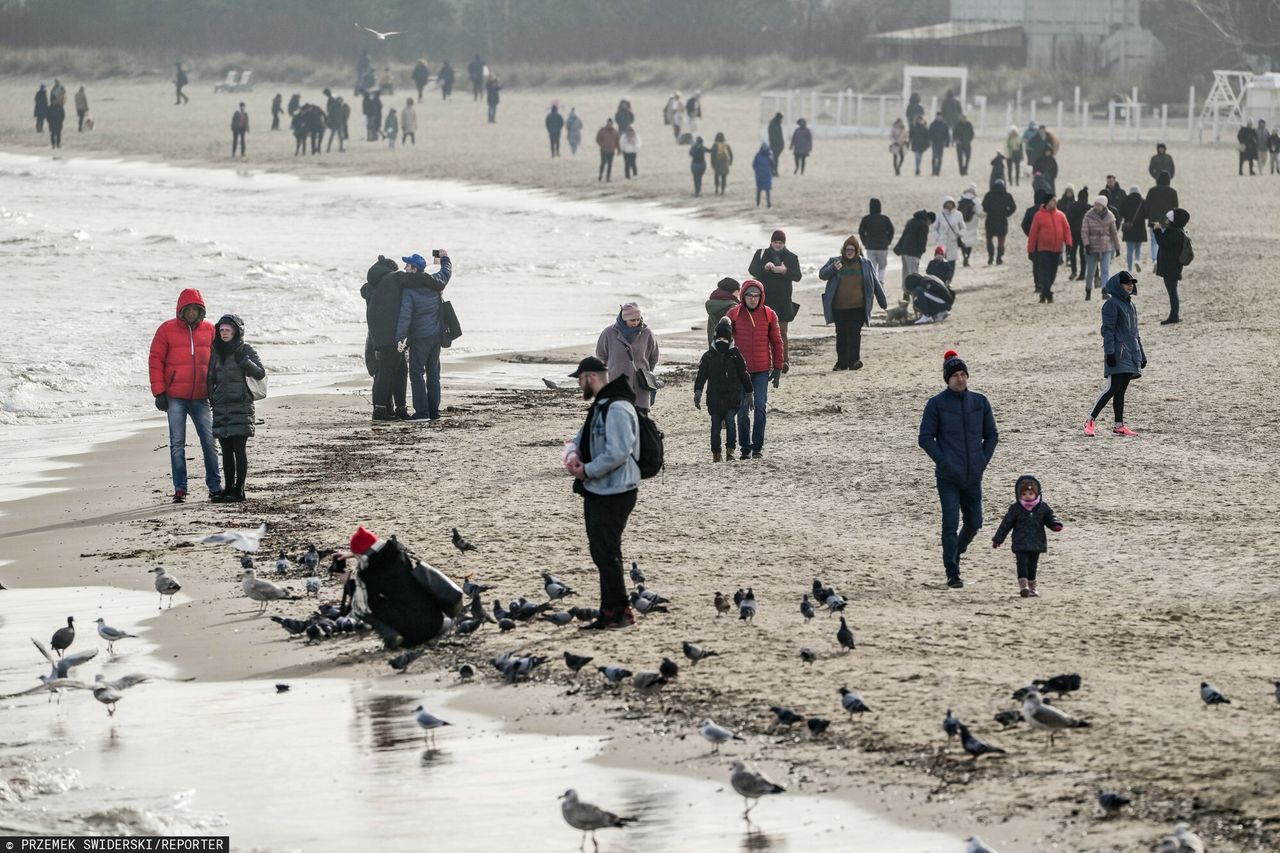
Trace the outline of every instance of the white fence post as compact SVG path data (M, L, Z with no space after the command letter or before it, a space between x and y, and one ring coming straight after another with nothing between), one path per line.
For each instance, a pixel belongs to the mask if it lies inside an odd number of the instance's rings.
M1022 105L1023 95L1021 87L1016 90L1016 123L1020 128L1023 120Z
M1136 105L1133 111L1136 115L1135 120L1135 141L1141 141L1142 135L1142 109L1141 105Z
M1006 115L1005 124L1006 128L1013 125L1013 102L1006 102Z
M927 117L928 121L932 121L932 117L936 115L938 111L938 99L936 95L931 96L929 115Z
M1115 120L1116 102L1112 100L1108 105L1108 142L1115 142Z
M987 102L985 96L984 96L979 104L979 124L978 133L980 134L985 131L985 126L987 106Z
M860 130L862 126L863 110L863 102L864 96L861 92L856 95L856 108L855 119L854 123Z
M1195 96L1195 85L1189 86L1187 126L1188 136L1188 141L1192 141L1194 137Z
M1081 117L1081 135L1082 139L1088 139L1088 128L1090 115L1089 112L1089 103L1084 101Z
M1063 112L1064 108L1063 101L1059 100L1057 104L1056 124L1056 128L1060 133L1063 126Z
M1036 102L1034 99L1029 102L1029 122L1033 123L1037 123L1036 110Z
M1079 125L1080 121L1080 115L1081 97L1080 88L1077 84L1074 88L1073 115L1076 124Z
M879 127L882 132L886 125L886 113L887 107L885 95L880 95Z
M1162 105L1161 110L1161 137L1167 137L1168 121L1168 107L1167 103Z

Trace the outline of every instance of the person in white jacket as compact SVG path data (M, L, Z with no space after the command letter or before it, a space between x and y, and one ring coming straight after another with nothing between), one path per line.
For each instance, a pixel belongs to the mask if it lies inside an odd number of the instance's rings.
M638 169L636 163L637 154L641 147L641 139L633 124L629 125L620 138L619 147L624 159L624 175L627 180L638 175Z
M944 247L945 259L950 265L954 276L955 263L960 256L960 245L964 231L965 224L953 197L944 196L942 208L936 215L931 234L932 242L936 245Z
M961 250L964 266L970 266L970 254L973 247L979 244L981 208L976 185L971 183L962 194L957 209L961 216L963 224L960 237L963 243Z

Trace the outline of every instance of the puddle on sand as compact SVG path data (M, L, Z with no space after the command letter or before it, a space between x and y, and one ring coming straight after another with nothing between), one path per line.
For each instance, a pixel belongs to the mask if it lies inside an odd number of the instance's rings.
M237 850L350 850L374 841L386 850L488 851L513 843L523 850L574 850L582 837L563 822L556 797L573 786L583 799L640 820L625 829L600 832L601 850L810 851L820 850L959 851L962 843L942 834L904 829L838 800L783 794L759 804L750 833L741 817L742 800L727 787L727 762L724 781L706 781L605 766L591 760L601 751L602 738L507 734L498 721L452 707L449 692L417 694L385 689L376 681L294 680L288 693L277 693L271 681L213 682L154 681L127 690L113 719L86 691L75 691L52 705L42 695L4 700L0 758L0 830L76 833L227 834ZM127 613L152 615L150 596L107 590L17 591L0 622L0 693L22 688L43 669L27 635L45 638L75 595ZM144 648L136 646L131 660L105 661L105 649L79 672L87 681L104 668L110 678L129 671L159 672L137 657ZM437 748L429 750L411 712L421 703L453 725L437 731ZM98 613L83 605L76 621L90 622Z

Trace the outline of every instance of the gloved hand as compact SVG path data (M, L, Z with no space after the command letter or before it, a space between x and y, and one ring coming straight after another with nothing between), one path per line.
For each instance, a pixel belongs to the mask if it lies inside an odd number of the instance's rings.
M1145 356L1143 356L1140 363L1140 368L1145 369L1147 366L1147 360Z
M1034 254L1030 252L1028 252L1027 256L1029 261L1034 262Z
M158 411L166 412L169 405L167 394L163 393L155 396L155 405Z
M694 393L694 404L696 409L701 409L702 393Z
M777 389L779 387L781 378L781 370L777 369L774 369L771 374L771 379L773 388Z
M1108 354L1105 356L1106 366L1114 368L1117 364L1117 359L1115 354Z
M1049 525L1050 529L1054 532L1060 532L1064 529L1064 525L1060 522L1056 522Z
M1001 542L993 538L992 543L993 549L997 549L1001 546Z
M1115 249L1113 257L1118 259L1121 255L1121 253L1119 249Z
M397 350L399 353L403 353L407 350L408 346L408 338L398 340L397 345Z

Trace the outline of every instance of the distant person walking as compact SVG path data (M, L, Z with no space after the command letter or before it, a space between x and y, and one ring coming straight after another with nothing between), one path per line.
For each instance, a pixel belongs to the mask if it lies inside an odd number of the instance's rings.
M1095 420L1109 401L1113 404L1114 415L1113 435L1131 437L1137 434L1125 425L1125 396L1129 382L1140 377L1147 363L1138 328L1138 315L1132 300L1136 287L1136 280L1126 269L1107 280L1103 292L1109 297L1104 301L1101 311L1102 322L1101 331L1104 354L1104 375L1106 381L1084 426L1084 435L1092 438L1095 434Z
M702 182L707 166L706 159L709 152L705 146L702 137L698 136L690 147L689 152L691 159L690 165L694 189L694 197L700 197L702 188Z
M582 137L583 123L575 108L571 107L569 114L566 118L565 123L566 139L571 149L571 156L576 156L576 152L581 145Z
M806 161L813 149L813 136L804 117L797 120L797 127L793 132L790 144L795 162L795 168L792 173L804 174Z
M1180 302L1178 288L1185 265L1192 261L1189 244L1189 239L1185 233L1185 228L1190 218L1189 212L1181 208L1176 208L1167 212L1165 221L1156 224L1155 233L1159 249L1158 257L1155 263L1157 274L1164 282L1169 302L1169 315L1160 325L1170 325L1180 322Z
M1255 129L1258 160L1258 173L1262 174L1265 169L1267 160L1269 132L1264 119L1259 118ZM1171 169L1171 178L1173 174Z
M219 494L211 496L212 502L244 502L247 471L247 442L255 433L256 418L254 400L246 381L247 376L260 381L266 377L266 372L256 351L244 341L244 322L237 314L225 314L218 320L209 361L207 379L213 435L222 450L224 487Z
M1157 144L1156 149L1156 153L1150 158L1148 169L1149 174L1153 180L1157 178L1161 172L1168 172L1171 182L1175 174L1175 164L1172 156L1167 153L1167 146L1162 142Z
M895 233L895 229L890 218L882 213L881 200L872 197L869 201L869 212L859 221L858 234L865 255L875 268L878 281L884 283L887 271L888 251Z
M598 337L595 355L606 365L610 381L624 377L634 393L636 410L648 412L656 395L656 388L649 387L645 379L658 365L660 354L658 343L651 329L645 324L642 312L636 302L622 304L614 322L604 328Z
M768 149L772 152L771 165L773 176L778 176L777 165L786 146L785 134L782 127L783 113L777 112L767 126Z
M914 212L905 225L893 251L901 258L903 293L906 294L906 281L908 276L919 273L919 263L927 248L929 240L932 214L926 210L921 209Z
M720 196L724 194L727 188L727 178L733 163L733 152L731 147L727 142L724 132L717 132L711 150L711 163L716 193Z
M158 410L167 413L172 481L174 486L173 503L181 503L186 499L188 486L185 449L186 421L189 416L194 425L202 449L206 483L210 499L222 493L217 454L213 440L211 411L208 398L208 373L215 331L213 326L205 320L205 304L198 290L189 288L182 291L178 297L175 315L160 325L151 342L148 361L151 392Z
M596 136L596 142L599 148L600 162L598 173L598 180L611 181L611 175L614 158L620 144L620 136L612 118L607 118L605 125L598 130Z
M749 265L749 274L763 285L764 302L776 315L783 344L783 355L780 367L784 373L789 369L788 332L790 322L794 319L796 307L793 301L793 287L803 277L798 257L786 247L786 233L778 228L772 232L769 245L755 252Z
M634 625L634 616L629 606L623 567L622 538L628 519L636 504L640 479L638 460L640 451L639 422L634 402L635 396L628 382L620 376L609 382L606 367L597 357L586 357L570 375L577 380L584 399L591 401L585 420L565 458L565 467L574 478L573 491L583 497L583 511L590 554L599 574L601 595L598 619L583 628L595 630L623 629Z
M941 525L943 562L949 588L963 588L960 559L982 526L982 477L998 445L998 431L991 405L985 396L968 389L969 374L965 363L955 351L949 350L944 357L943 377L947 387L929 400L925 407L919 431L918 443L935 464L935 479L941 507ZM957 534L962 517L964 525Z
M1095 275L1099 275L1099 290L1110 277L1110 262L1113 255L1118 258L1120 254L1120 242L1116 220L1110 209L1106 195L1099 195L1094 198L1090 208L1083 218L1081 228L1081 240L1086 254L1084 274L1086 302L1091 299Z
M953 90L948 89L940 106L940 116L953 132L958 123L963 119L962 111L963 107Z
M707 330L708 346L712 346L714 342L714 334L718 323L727 315L728 311L738 305L738 293L741 287L738 281L730 277L722 278L706 300L705 307L708 315Z
M857 236L850 236L845 241L838 256L830 257L819 273L819 278L827 282L823 297L824 321L828 324L834 323L836 334L836 360L833 371L862 369L861 340L862 327L868 326L874 299L882 309L887 308L887 301L875 266L863 255Z
M906 126L900 116L894 120L890 130L890 142L889 147L895 176L899 175L905 156L909 136Z
M559 111L558 103L553 103L550 107L549 111L544 120L544 125L549 138L550 148L550 155L553 159L559 156L561 136L565 122L564 116Z
M1253 125L1253 121L1249 120L1238 130L1237 137L1239 157L1238 175L1243 175L1244 164L1248 164L1250 176L1255 174L1255 162L1258 156L1257 137Z
M485 85L487 106L488 106L488 123L496 123L496 116L497 110L500 100L500 94L502 87L501 80L494 74L490 74L489 78Z
M1147 241L1147 231L1144 200L1137 185L1132 185L1121 201L1119 207L1122 235L1126 245L1126 262L1125 267L1133 272L1140 272L1141 251L1143 246Z
M629 100L624 99L620 101L614 117L615 124L619 135L625 134L626 130L634 124L635 120L635 116Z
M758 281L750 279L742 283L742 303L731 309L726 315L732 323L734 339L745 360L752 383L752 392L749 396L750 405L744 404L738 413L737 427L742 459L761 458L765 434L769 383L776 389L781 381L784 350L777 314L765 304L764 286Z
M1007 185L1012 186L1020 185L1020 178L1021 164L1023 160L1023 139L1016 126L1010 126L1004 145L1004 153L1008 170Z
M915 176L920 176L922 159L925 152L929 151L931 144L929 129L922 117L917 117L910 124L908 134L909 144L914 158L915 170Z
M405 273L411 274L416 283L428 284L424 279L432 279L428 287L403 287L396 329L397 347L407 347L409 352L409 375L414 413L410 420L440 420L441 386L440 381L442 336L444 329L442 292L450 281L452 269L447 250L439 250L438 262L441 270L433 274L425 274L427 262L422 255L416 254L402 258Z
M985 216L985 233L988 258L987 264L1003 265L1009 218L1017 212L1017 206L1013 197L1006 188L1005 181L996 178L990 191L984 195L981 205Z
M394 151L395 149L400 127L396 110L393 108L389 108L383 127L383 134L388 143L389 149Z
M1156 226L1165 222L1169 212L1178 207L1179 201L1177 190L1170 185L1171 177L1167 172L1161 172L1156 179L1156 185L1149 189L1144 199L1144 213L1149 225L1150 255L1152 263L1157 263L1160 248L1155 235Z
M430 79L430 72L427 64L425 58L419 58L411 72L411 77L417 89L417 96L419 103L423 98L424 90Z
M1033 265L1033 273L1040 303L1053 303L1052 287L1065 249L1069 251L1073 249L1070 227L1064 214L1058 209L1056 199L1050 196L1034 214L1028 236L1027 251Z
M943 118L941 113L937 113L929 128L929 139L932 150L931 172L932 176L940 176L945 148L951 145L951 132L950 128Z
M761 197L763 193L767 207L771 208L771 198L772 180L776 172L774 158L769 144L763 142L752 162L756 186L756 208L760 206Z
M1280 160L1277 159L1277 155L1280 155L1280 132L1273 128L1268 137L1267 146L1270 162L1270 173L1275 174L1280 173Z
M989 175L988 190L993 189L997 181L1007 187L1007 164L1006 159L1003 153L998 151L990 162L991 170Z
M477 53L467 66L469 78L471 82L473 91L473 101L479 101L484 90L485 64Z
M62 131L65 119L65 106L57 99L51 99L47 112L47 122L50 135L51 148L60 150Z
M400 117L401 145L411 143L416 147L416 133L418 126L418 119L414 98L406 98L406 102L401 112Z
M74 103L77 115L78 123L78 132L82 132L84 128L85 120L89 112L89 104L85 88L82 84L79 88L74 97Z
M189 83L188 75L180 62L175 64L176 68L174 83L176 96L175 105L184 104L189 102L189 97L183 92L183 88Z
M624 178L629 179L633 177L638 177L637 156L642 144L641 138L633 124L629 124L620 137L619 148L624 160Z
M34 110L33 115L36 121L36 133L43 133L49 105L49 100L48 91L45 84L42 81L34 97Z
M274 97L271 106L272 123L271 130L276 132L280 127L280 116L284 111L282 93L277 93Z
M967 176L972 153L972 143L975 137L975 128L962 112L952 128L952 133L955 144L958 167L960 176Z
M441 92L442 101L446 101L450 99L455 82L456 73L450 62L446 60L437 75L438 84Z
M249 130L249 118L244 102L240 102L238 110L231 117L231 130L232 134L231 153L232 158L236 156L236 150L238 144L241 158L245 156L245 138Z

